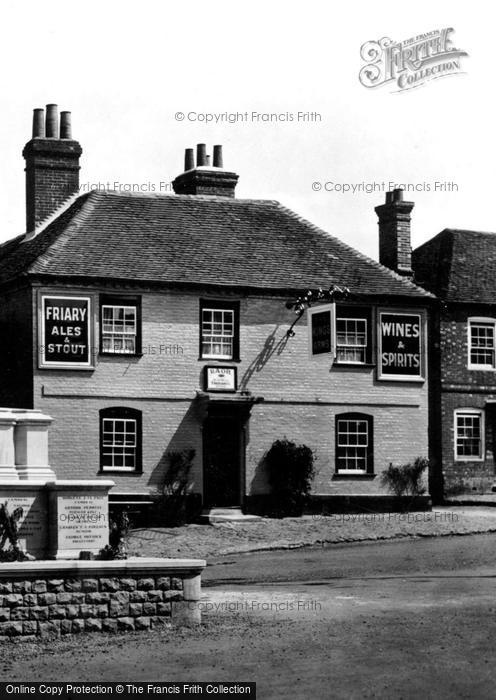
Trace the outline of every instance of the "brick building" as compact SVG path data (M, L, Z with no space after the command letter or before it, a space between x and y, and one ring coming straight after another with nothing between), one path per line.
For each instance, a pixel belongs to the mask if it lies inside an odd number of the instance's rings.
M490 491L495 481L496 415L496 289L495 285L496 263L496 234L452 229L446 229L414 251L413 260L416 282L440 297L439 315L431 325L430 381L432 397L431 408L431 460L437 477L434 490L436 496L473 492Z
M112 478L116 483L114 498L128 498L160 490L171 451L194 449L193 491L202 496L204 507L227 506L255 507L269 491L263 457L273 441L285 437L313 448L317 457L313 494L344 500L375 498L385 493L378 476L390 462L399 464L427 454L428 400L426 354L427 316L433 297L410 281L409 217L399 192L391 193L379 212L380 244L395 272L366 257L274 201L235 198L236 174L223 168L221 147L215 147L212 165L203 145L186 151L185 171L174 180L174 195L121 194L102 190L78 195L80 145L71 138L70 115L62 112L59 127L55 105L34 114L33 138L26 144L27 232L0 246L2 367L1 404L36 408L55 418L50 438L50 463L59 478ZM301 297L337 285L350 291L342 301L298 306Z

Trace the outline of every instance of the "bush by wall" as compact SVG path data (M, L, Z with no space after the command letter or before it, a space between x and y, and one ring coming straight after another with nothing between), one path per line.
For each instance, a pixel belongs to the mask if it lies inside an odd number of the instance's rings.
M312 482L315 473L314 464L314 455L311 449L305 445L297 445L293 442L284 439L275 441L266 454L264 459L268 474L268 479L272 490L271 507L271 514L275 517L301 516L308 502Z

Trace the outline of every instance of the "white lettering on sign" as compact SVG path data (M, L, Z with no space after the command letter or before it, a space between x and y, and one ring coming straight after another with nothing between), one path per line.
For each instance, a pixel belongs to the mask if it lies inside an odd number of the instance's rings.
M382 330L383 336L395 336L411 338L416 338L420 336L420 329L418 323L404 323L382 322Z
M383 366L390 367L420 368L420 357L418 354L408 353L382 353L382 362Z
M423 326L422 316L417 313L386 311L380 313L379 336L379 378L408 381L415 380L422 381L422 340Z
M59 321L85 322L87 308L72 308L60 306L46 306L46 318Z

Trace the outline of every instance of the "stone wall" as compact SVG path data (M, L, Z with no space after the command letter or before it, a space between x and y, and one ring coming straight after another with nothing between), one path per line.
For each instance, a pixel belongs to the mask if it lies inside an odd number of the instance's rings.
M136 560L101 562L35 562L0 564L0 642L19 637L35 640L89 632L121 632L150 629L173 623L200 622L199 612L187 602L200 598L200 572L206 564L201 560Z

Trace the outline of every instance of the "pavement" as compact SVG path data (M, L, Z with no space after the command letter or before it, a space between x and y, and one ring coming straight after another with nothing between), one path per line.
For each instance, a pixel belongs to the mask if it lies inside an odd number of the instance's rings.
M468 494L457 496L452 496L445 499L445 505L448 506L461 506L460 505L496 507L496 493L490 493L488 494L476 494L472 495Z
M383 513L365 512L354 514L318 515L279 519L263 518L253 522L230 522L205 525L191 524L178 528L153 528L133 530L129 539L128 553L132 556L193 557L208 558L229 554L258 551L285 550L322 544L360 542L405 538L432 537L496 532L496 508L484 505L467 507L458 505L435 507L432 511L404 513Z

